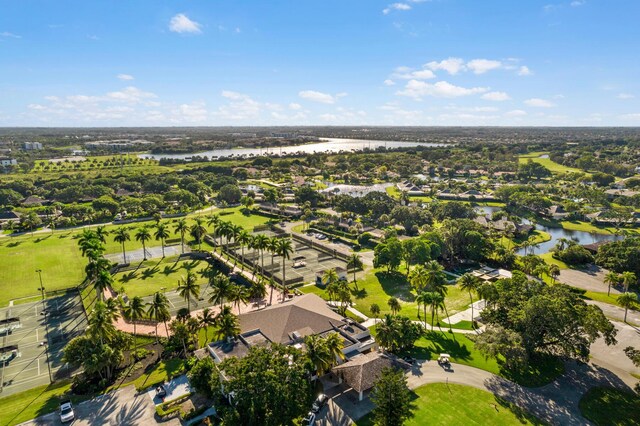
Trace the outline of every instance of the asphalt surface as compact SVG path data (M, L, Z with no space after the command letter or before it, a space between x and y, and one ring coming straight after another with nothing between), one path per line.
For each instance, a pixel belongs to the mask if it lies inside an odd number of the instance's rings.
M1 366L0 374L2 385L0 396L4 397L19 392L50 383L50 376L55 380L69 376L72 372L69 366L62 362L62 350L69 340L84 333L87 325L80 298L76 296L61 296L44 300L44 307L47 315L43 315L43 302L27 303L0 309L0 318L19 318L20 328L14 330L10 333L0 336L2 347L18 346L18 355Z

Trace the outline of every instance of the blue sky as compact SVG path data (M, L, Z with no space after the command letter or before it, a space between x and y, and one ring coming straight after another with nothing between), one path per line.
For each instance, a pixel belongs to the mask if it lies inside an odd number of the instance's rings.
M123 1L0 0L0 126L143 126L228 125L507 125L640 126L640 2L636 0L564 0L553 2L526 0L325 0L255 1L211 0L189 1L137 0Z

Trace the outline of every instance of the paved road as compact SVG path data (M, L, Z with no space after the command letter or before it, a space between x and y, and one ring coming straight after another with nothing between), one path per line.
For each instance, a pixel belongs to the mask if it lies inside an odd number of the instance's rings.
M558 281L584 290L596 292L606 292L608 288L608 284L604 284L604 278L609 271L601 268L595 265L591 265L584 270L566 269L562 269L558 278ZM611 294L616 295L622 292L618 289L612 286L611 290Z
M155 406L146 393L137 394L133 386L128 386L117 391L109 393L95 399L79 404L75 407L76 419L70 425L77 426L93 426L97 425L124 426L137 426L154 425ZM22 424L21 426L57 426L62 424L57 413L53 413ZM177 418L162 423L167 426L179 426L180 422Z
M601 308L605 315L610 319L616 320L622 322L624 318L624 309L618 306L602 302L590 300L586 300L586 303L595 305ZM630 325L640 326L640 312L632 310L629 310L627 316L627 323L632 324Z

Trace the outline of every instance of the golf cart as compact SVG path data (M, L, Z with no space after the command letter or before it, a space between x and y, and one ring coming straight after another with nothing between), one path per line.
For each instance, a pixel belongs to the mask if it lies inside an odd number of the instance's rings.
M438 359L438 364L442 366L447 366L447 368L450 364L450 355L445 353L441 353Z

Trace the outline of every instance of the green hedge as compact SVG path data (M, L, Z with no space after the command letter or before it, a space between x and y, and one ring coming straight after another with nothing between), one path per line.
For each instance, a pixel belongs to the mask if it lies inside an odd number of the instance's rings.
M156 406L156 413L159 417L163 418L182 410L179 404L191 397L192 393L187 393L185 394L170 400L164 402ZM182 412L180 415L183 416Z

